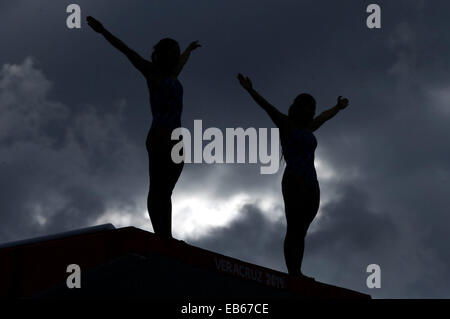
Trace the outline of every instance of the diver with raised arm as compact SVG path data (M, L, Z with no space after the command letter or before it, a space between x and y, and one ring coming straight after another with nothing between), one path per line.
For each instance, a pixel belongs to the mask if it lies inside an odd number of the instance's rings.
M304 93L298 95L294 100L288 111L288 115L284 114L268 102L254 89L251 80L238 73L238 79L243 88L248 92L258 105L264 109L277 127L279 128L282 151L286 164L282 180L282 191L285 207L285 212L287 227L284 243L284 256L289 275L305 278L301 270L304 251L306 233L318 211L320 200L320 190L314 163L314 153L317 146L317 141L313 133L323 124L334 116L341 110L347 107L349 103L348 99L339 96L335 106L315 117L316 105L315 99L311 95Z
M172 192L183 168L183 163L174 163L171 157L172 147L180 141L171 140L171 134L174 129L181 127L181 116L183 104L183 88L177 77L188 60L191 52L200 46L197 41L192 42L182 54L178 42L170 38L165 38L161 40L154 46L151 61L145 59L104 28L102 24L94 18L89 16L87 20L89 26L95 31L101 34L113 46L124 54L130 61L134 67L140 71L146 80L150 96L150 102L153 121L147 137L146 144L149 160L150 187L147 199L147 206L154 232L164 238L172 238L172 207L171 198Z

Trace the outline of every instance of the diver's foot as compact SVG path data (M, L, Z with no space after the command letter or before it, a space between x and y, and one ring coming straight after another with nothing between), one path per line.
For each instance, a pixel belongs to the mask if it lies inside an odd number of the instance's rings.
M184 240L177 239L173 237L171 237L170 240L177 243L178 244L188 245L187 244Z
M302 273L300 273L299 278L303 280L314 281L316 280L312 277L307 276Z
M307 276L302 273L298 274L290 274L291 277L297 279L304 281L314 281L316 280L312 277Z

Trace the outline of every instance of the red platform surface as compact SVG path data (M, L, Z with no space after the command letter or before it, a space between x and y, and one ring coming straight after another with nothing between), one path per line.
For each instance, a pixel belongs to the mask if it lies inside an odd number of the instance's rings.
M370 299L369 295L315 281L292 279L285 273L259 266L193 246L177 240L163 240L153 233L132 227L116 229L105 229L66 236L49 238L16 244L9 247L0 248L0 298L30 298L54 289L48 296L54 297L65 293L64 289L71 290L64 285L69 274L65 271L70 263L79 265L83 274L92 269L91 278L101 278L103 272L115 272L113 276L118 284L103 289L108 293L115 289L120 290L121 296L155 297L155 293L145 289L147 276L150 284L158 282L160 286L178 284L174 297L223 297L235 290L252 297L254 292L261 292L265 297L287 296L317 299ZM136 270L123 270L128 261L124 259L120 264L111 262L125 256L140 256L144 260L152 261L147 268L130 268ZM120 278L126 276L126 281L140 281L142 285L138 288L120 286ZM216 287L199 293L201 285ZM100 294L99 290L90 290L89 296L94 297ZM83 296L83 286L78 293L78 297ZM104 285L99 280L96 285Z

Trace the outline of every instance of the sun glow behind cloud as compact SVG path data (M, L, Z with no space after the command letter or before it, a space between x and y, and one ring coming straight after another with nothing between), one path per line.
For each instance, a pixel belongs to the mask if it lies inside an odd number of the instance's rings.
M284 221L284 205L281 190L281 183L282 173L274 177L275 188L268 187L267 192L256 192L250 189L245 192L240 190L228 198L219 198L205 191L185 192L181 191L175 192L172 198L173 211L172 226L174 237L184 239L197 239L208 234L214 227L225 227L238 217L244 205L251 204L258 207L265 216L272 222ZM134 226L149 231L153 230L146 207L146 195L144 194L136 198L136 204L132 207L111 207L101 217L96 220L94 224L112 223L117 227ZM333 192L323 190L338 177L332 166L322 159L316 158L315 163L322 190L321 207L334 198ZM319 209L318 218L320 218L321 210ZM279 188L279 193L273 190Z
M180 196L174 201L173 208L174 215L173 222L174 235L181 238L188 237L198 238L206 234L211 227L225 226L237 217L242 206L248 202L251 197L247 194L237 194L227 200L210 198L201 194L188 194Z

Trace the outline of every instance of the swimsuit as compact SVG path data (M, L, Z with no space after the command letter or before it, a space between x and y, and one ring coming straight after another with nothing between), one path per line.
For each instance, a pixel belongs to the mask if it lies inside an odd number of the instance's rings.
M150 101L153 118L152 125L152 129L162 128L170 131L181 126L181 117L183 102L183 88L181 84L177 79L173 79L168 77L161 81L156 88L150 89Z
M317 146L317 141L314 135L311 131L300 128L295 128L289 135L282 138L281 143L286 163L286 167L282 179L282 191L285 204L285 211L288 225L295 225L302 234L305 234L310 224L317 214L320 202L320 190L314 165L314 153Z
M153 118L152 125L149 131L146 142L146 146L149 158L150 187L163 194L171 194L184 166L184 162L176 163L172 160L171 153L173 146L180 141L171 139L171 134L173 130L181 126L183 87L177 79L165 78L161 80L162 81L154 86L149 85L150 93L150 101Z
M307 129L295 128L287 137L282 138L281 142L283 153L286 163L286 167L285 172L302 179L310 186L316 186L317 182L317 176L314 164L314 153L317 146L317 141L313 133Z

